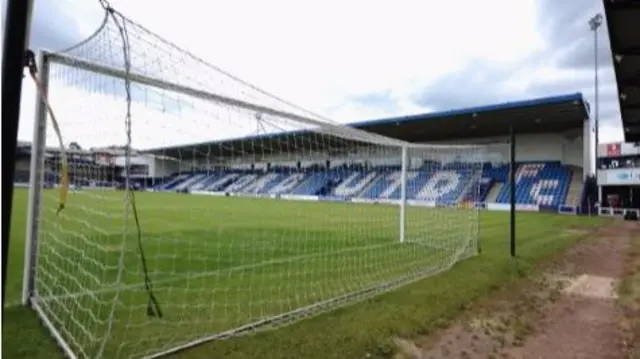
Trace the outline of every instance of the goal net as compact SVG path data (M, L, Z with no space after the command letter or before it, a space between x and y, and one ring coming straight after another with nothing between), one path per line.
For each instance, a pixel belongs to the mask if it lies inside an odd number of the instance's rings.
M483 155L481 147L415 145L343 125L289 103L232 76L168 42L115 12L90 39L63 53L40 53L39 75L61 129L64 151L41 102L36 112L30 192L24 299L34 309L70 358L114 358L157 357L201 343L269 329L370 297L447 269L477 252L479 218L473 202L478 198ZM60 180L62 171L68 172L70 189L64 210L56 214L64 184ZM64 156L69 166L61 170Z

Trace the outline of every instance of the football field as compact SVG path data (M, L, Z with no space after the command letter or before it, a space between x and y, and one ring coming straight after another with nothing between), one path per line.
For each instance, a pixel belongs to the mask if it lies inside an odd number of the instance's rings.
M329 331L322 337L334 346L345 340L349 353L359 353L394 332L414 331L431 324L422 321L452 311L450 306L475 297L508 277L508 213L474 211L460 208L407 208L406 242L400 243L398 210L396 206L185 195L172 193L135 193L139 227L132 210L125 211L124 192L87 190L70 194L68 206L59 217L55 215L57 190L45 191L37 267L37 286L41 307L74 348L90 358L103 349L106 357L137 356L193 340L206 334L225 336L228 331L252 323L272 327L289 319L332 308L335 303L349 303L447 269L475 249L472 233L479 229L483 254L460 264L447 273L423 280L369 301L273 332L222 342L179 354L185 357L208 357L212 352L231 357L314 357L314 348L323 348L309 329ZM565 247L578 236L568 227L601 225L604 220L536 213L518 215L519 252L527 263ZM27 191L19 190L15 195L8 291L8 303L19 301L21 283ZM7 338L14 348L27 347L19 329L34 330L35 323L22 308L10 308L7 315L26 320L8 325L17 332ZM145 284L143 261L163 318L147 317L150 291ZM447 292L460 294L450 299L433 297ZM292 345L292 337L309 343ZM334 322L328 327L318 325L329 320ZM367 307L378 315L361 311ZM28 357L39 357L30 351ZM263 322L276 316L276 321Z

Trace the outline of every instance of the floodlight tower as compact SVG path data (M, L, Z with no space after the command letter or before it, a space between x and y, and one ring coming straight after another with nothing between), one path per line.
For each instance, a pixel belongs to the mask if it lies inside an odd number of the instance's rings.
M598 30L602 24L603 20L602 14L598 13L589 20L589 25L594 37L594 90L595 94L594 99L594 132L595 142L595 169L594 173L597 183L598 171L598 166L597 162L598 156L599 134L599 79L598 72L599 68L598 59ZM600 186L598 186L598 202L602 204L602 198Z

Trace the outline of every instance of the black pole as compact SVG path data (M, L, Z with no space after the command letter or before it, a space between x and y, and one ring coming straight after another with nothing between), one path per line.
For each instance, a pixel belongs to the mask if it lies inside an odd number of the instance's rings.
M2 152L3 158L2 191L3 195L2 208L2 302L4 308L7 270L13 195L13 185L15 169L15 161L20 113L21 95L25 52L29 30L32 0L8 0L6 4L3 54L2 77L2 122L3 144Z
M511 257L516 257L516 178L516 149L515 130L513 124L510 127L510 166L509 179L510 201L510 253Z

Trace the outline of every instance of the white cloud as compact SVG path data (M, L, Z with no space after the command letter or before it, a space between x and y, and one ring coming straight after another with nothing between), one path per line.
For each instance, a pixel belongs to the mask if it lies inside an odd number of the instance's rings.
M532 12L535 8L533 1L519 1L517 5L508 0L472 1L435 4L423 1L375 2L332 0L312 3L287 0L263 2L247 0L202 2L198 0L183 0L180 8L191 9L178 15L170 2L153 2L154 13L177 14L169 16L148 16L151 1L121 2L123 11L160 34L211 62L299 104L317 109L343 102L345 98L362 93L389 90L408 96L445 73L454 71L477 58L507 63L516 61L543 45L536 31Z
M146 149L164 146L181 145L233 137L240 137L252 134L285 130L293 130L303 128L298 124L283 121L278 123L278 129L269 123L270 118L265 116L262 127L258 128L254 112L240 111L232 107L199 100L191 99L190 103L163 109L157 102L147 101L132 101L131 106L131 137L133 148ZM84 147L100 147L125 144L127 139L126 124L126 102L124 96L118 93L95 92L90 88L67 85L53 77L50 83L48 101L51 105L60 128L66 146L71 142L77 142ZM30 81L25 83L22 103L24 120L33 122L35 85ZM50 120L47 124L47 146L58 146L59 142ZM30 140L30 126L21 126L19 138ZM137 93L149 96L153 95L148 88L137 87ZM182 96L176 96L174 100L181 101ZM53 66L52 70L63 70Z
M548 45L540 34L536 17L538 7L535 0L501 0L442 2L400 0L392 2L352 1L329 0L318 2L286 0L261 1L251 0L222 1L183 0L176 2L149 0L112 0L113 6L139 23L209 62L297 104L328 116L338 122L349 122L430 111L429 107L418 105L412 99L427 88L435 86L443 75L473 67L474 62L488 62L509 69L542 51L546 51ZM144 102L134 107L134 146L153 147L171 142L187 143L255 133L253 116L244 114L232 123L226 107L226 118L214 107L195 101L196 109L180 108L181 118L153 109L143 109ZM76 140L86 147L124 142L123 114L120 99L90 97L79 88L60 87L51 92L52 102L60 117L67 142ZM530 64L531 72L518 71L501 86L526 95L526 88L537 81L571 82L573 72L554 68L550 57L546 63ZM99 22L100 10L97 5L89 6L82 0L65 0L61 5L78 14L77 27L88 35ZM220 85L204 73L210 70L188 68L178 59L161 53L162 66L179 68L177 75L166 75L172 82L179 78L209 82L211 88ZM20 138L31 140L34 89L26 84L24 94ZM355 97L372 93L386 93L391 107L353 101ZM134 46L133 50L150 69L155 43ZM617 137L616 122L609 122L602 129L602 140ZM104 42L101 51L116 51Z

